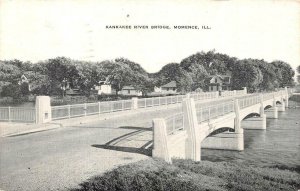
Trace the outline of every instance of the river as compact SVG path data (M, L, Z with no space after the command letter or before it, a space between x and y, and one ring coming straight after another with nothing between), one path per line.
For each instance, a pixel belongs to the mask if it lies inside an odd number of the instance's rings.
M240 152L236 151L212 150L206 149L202 149L202 160L215 161L240 162L245 164L254 165L262 167L277 167L283 169L300 169L300 108L290 108L283 112L278 112L278 119L267 119L267 130L244 130L244 142L245 150Z

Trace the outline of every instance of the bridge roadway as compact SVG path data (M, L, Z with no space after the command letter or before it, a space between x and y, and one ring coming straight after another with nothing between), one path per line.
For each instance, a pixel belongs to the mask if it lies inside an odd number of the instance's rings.
M165 109L152 107L153 108L144 112L138 112L131 114L119 116L118 113L113 113L114 116L110 119L78 125L73 125L66 128L61 128L35 133L17 136L0 138L0 190L64 190L67 188L79 186L78 184L92 176L97 175L120 165L145 159L151 154L151 150L152 132L150 128L152 125L152 119L158 117L165 117L181 111L181 104L176 104ZM222 102L225 100L232 99L233 98L221 98L215 102Z

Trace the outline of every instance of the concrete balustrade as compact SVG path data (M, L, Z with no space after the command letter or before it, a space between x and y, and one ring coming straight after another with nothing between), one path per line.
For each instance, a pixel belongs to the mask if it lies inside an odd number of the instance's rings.
M279 91L281 92L268 93L259 95L259 97L255 94L253 98L243 98L234 100L234 110L229 110L229 112L223 112L220 114L214 115L207 120L198 122L197 116L198 106L196 111L194 99L188 96L183 100L182 105L184 124L184 130L168 136L166 130L164 119L159 119L162 121L158 123L157 119L153 120L154 126L154 145L153 156L158 157L170 162L172 157L190 159L196 161L201 161L201 148L231 150L241 151L244 150L244 129L262 130L266 130L266 118L278 118L278 111L284 111L286 105L286 101L288 97L287 91ZM221 128L225 128L234 129L234 132L227 131L219 134L212 135L212 133ZM245 118L251 114L257 114L257 117ZM272 106L269 109L265 110L266 106ZM280 105L276 105L277 101L281 103ZM200 111L203 111L201 105L200 106ZM219 108L218 105L211 107ZM244 89L245 93L247 90L245 87ZM161 135L156 134L161 132ZM161 146L161 148L156 148Z

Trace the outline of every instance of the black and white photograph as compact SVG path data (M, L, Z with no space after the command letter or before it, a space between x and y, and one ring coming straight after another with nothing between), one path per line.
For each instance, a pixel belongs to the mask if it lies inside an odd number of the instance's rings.
M300 191L300 1L292 0L136 0L0 0L0 191L296 191Z

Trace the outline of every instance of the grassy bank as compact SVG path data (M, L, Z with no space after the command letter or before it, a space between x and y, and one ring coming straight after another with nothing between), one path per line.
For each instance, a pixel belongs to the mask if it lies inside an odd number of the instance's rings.
M141 162L130 164L125 166L119 167L100 176L93 177L86 182L82 183L78 189L72 189L72 191L120 190L139 190L144 191L149 190L191 190L195 191L200 190L213 190L217 191L226 190L246 190L244 191L270 190L274 191L279 190L295 190L300 189L300 175L298 170L298 172L292 169L286 170L275 168L264 168L245 165L240 163L236 164L227 162L211 162L207 161L197 162L193 162L189 160L175 160L172 165L166 164L165 162L157 160L146 160Z

